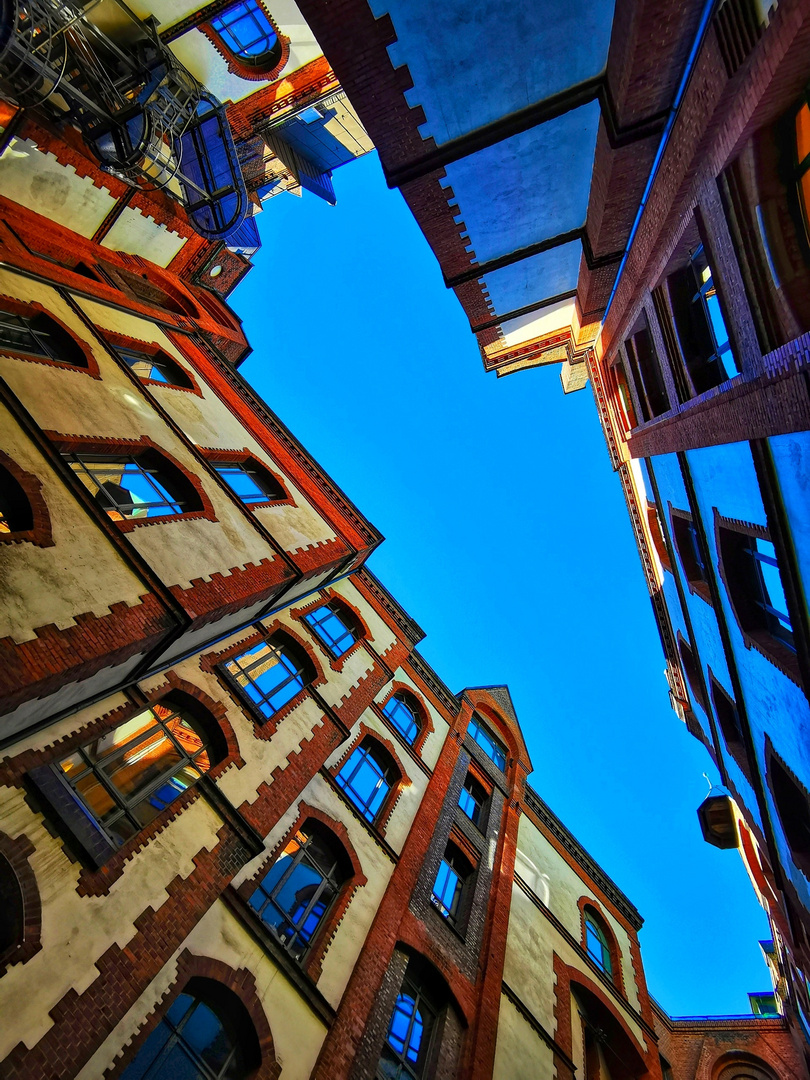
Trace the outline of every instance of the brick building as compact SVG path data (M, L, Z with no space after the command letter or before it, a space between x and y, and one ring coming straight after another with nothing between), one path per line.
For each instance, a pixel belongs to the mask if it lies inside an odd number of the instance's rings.
M12 1080L70 1078L463 1077L687 1080L745 1075L781 1080L805 1075L803 1058L779 1015L687 1023L663 1016L648 994L638 942L640 914L527 783L531 765L507 687L477 687L453 694L419 654L420 628L363 564L382 538L237 373L249 346L227 296L247 269L256 238L251 216L274 192L302 187L330 199L329 172L370 145L340 82L293 3L218 2L193 12L179 4L128 7L105 0L85 10L38 1L6 8L0 43L3 137L0 161L0 751L0 1074Z
M810 1041L810 710L810 623L806 596L810 571L808 335L810 267L810 109L808 105L810 8L806 0L723 0L666 5L630 0L513 7L494 16L484 4L434 6L402 0L324 4L302 0L302 7L379 152L389 185L401 190L471 324L486 368L501 377L543 364L559 364L566 393L591 384L612 463L621 478L666 659L673 707L715 762L722 785L699 810L706 839L723 847L738 847L773 928L775 948L770 956L777 998L800 1044ZM493 79L493 51L509 61Z

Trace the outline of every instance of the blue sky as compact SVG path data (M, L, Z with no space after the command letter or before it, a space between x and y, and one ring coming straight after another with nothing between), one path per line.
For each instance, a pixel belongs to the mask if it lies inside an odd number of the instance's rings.
M497 379L484 373L476 343L456 298L444 288L437 263L399 194L387 190L375 153L336 172L337 206L284 194L269 201L258 220L264 246L232 300L255 351L240 370L386 538L369 565L428 634L420 649L450 688L507 683L533 759L532 784L646 918L640 937L649 989L674 1016L748 1012L747 991L771 989L757 942L769 931L736 851L718 851L702 842L695 811L717 775L708 756L669 709L662 653L620 485L609 464L590 388L564 397L557 365Z

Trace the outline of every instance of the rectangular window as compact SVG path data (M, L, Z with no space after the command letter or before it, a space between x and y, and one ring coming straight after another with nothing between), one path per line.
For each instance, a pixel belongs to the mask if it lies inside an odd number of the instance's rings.
M488 798L486 790L475 778L472 774L468 773L459 797L459 805L462 810L475 825L480 827L483 814L483 810Z
M682 361L687 384L687 397L699 395L729 379L735 370L735 362L711 267L701 244L691 256L689 262L667 278L667 284L678 345L678 354L675 359Z
M670 410L670 403L660 365L654 347L645 315L643 316L636 330L624 343L632 376L644 420L648 421Z

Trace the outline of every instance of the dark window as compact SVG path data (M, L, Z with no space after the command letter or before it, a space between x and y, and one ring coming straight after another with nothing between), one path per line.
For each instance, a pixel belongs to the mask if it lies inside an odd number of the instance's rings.
M317 830L312 822L308 822L288 843L250 898L249 903L286 949L297 959L302 958L349 874L345 854L337 841L324 830Z
M410 964L394 1006L389 1026L387 1037L378 1068L378 1074L381 1080L400 1080L404 1078L418 1080L429 1075L430 1053L438 1012L435 1002L424 980L412 975Z
M711 268L701 244L691 257L689 263L668 278L668 286L681 354L695 395L700 394L726 381L734 371L735 364Z
M601 920L591 908L584 908L585 938L586 949L590 957L605 974L613 979L613 967L607 933L601 924Z
M257 462L250 461L243 463L212 462L213 466L216 470L242 502L248 505L281 500L286 498L286 492L272 474Z
M211 26L220 37L228 51L245 63L258 67L273 66L281 58L281 50L277 35L264 10L256 0L242 0L211 20Z
M21 486L14 476L0 465L0 534L5 534L21 532L33 529L33 516L30 504Z
M686 578L691 590L707 602L711 603L711 596L706 565L701 550L700 541L692 515L686 512L672 509L671 519L674 544Z
M261 1054L256 1033L243 1006L232 992L207 979L193 979L175 999L156 1027L152 1030L122 1074L121 1080L242 1080L255 1072L261 1062Z
M193 389L193 384L190 379L174 360L162 351L151 354L144 353L129 349L118 349L119 353L126 363L140 379L153 381L189 389Z
M113 456L78 453L66 455L71 468L107 514L114 520L152 518L203 510L202 501L193 486L181 472L156 452L148 452L134 456Z
M488 800L488 795L485 788L472 774L468 772L459 799L459 805L462 810L477 827L481 825L483 810Z
M373 740L365 739L352 753L335 778L338 785L368 821L373 823L379 815L389 793L400 777L396 766L381 746Z
M404 694L396 693L388 700L383 708L383 713L408 744L413 744L421 729L421 725L416 708L411 705Z
M810 878L810 810L806 793L791 774L772 753L768 762L768 777L775 804L785 837L791 850L791 857L796 865L806 877Z
M311 663L301 649L292 645L279 635L271 640L259 642L238 656L227 661L222 666L226 673L264 717L270 718L310 683L314 677L315 673Z
M156 704L80 747L58 763L58 769L86 809L99 824L115 846L120 846L156 817L179 795L198 780L211 766L206 736L196 721L179 710Z
M71 335L53 319L45 313L37 313L30 315L19 315L0 310L0 352L5 348L15 352L82 367L87 367L87 359L83 352Z
M745 749L742 728L736 704L732 698L714 678L710 676L710 689L713 707L727 748L745 776L750 780L751 776L750 766Z
M670 404L663 376L645 317L642 315L642 321L637 330L624 342L630 368L644 420L647 421L669 410Z
M326 604L305 615L304 620L314 631L327 648L334 658L338 658L348 651L360 635L357 631L355 621L339 601L331 600Z
M796 646L779 564L773 543L768 538L722 526L718 527L718 542L726 585L741 629L778 665L792 667L795 663Z
M678 648L682 666L690 691L695 702L708 714L708 705L704 691L699 666L691 647L684 639L679 636L678 641Z
M465 893L473 873L473 868L468 860L454 845L450 843L441 861L433 887L431 899L433 904L448 921L454 924L463 922Z
M477 714L473 714L468 729L468 734L484 751L487 755L502 772L506 768L506 750L491 733Z
M0 959L11 949L21 944L24 936L24 906L23 895L16 875L7 859L0 854Z
M647 513L648 523L652 537L654 546L663 567L663 568L672 572L672 566L666 544L660 515L656 503L647 499Z

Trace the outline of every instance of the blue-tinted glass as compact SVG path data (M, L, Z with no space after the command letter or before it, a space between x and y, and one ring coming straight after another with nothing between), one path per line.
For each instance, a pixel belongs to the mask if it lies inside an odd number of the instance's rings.
M463 812L477 825L480 813L480 806L470 791L466 787L461 790L459 801L459 805Z
M298 693L305 685L302 674L295 662L282 648L265 641L259 643L239 656L225 663L226 672L248 696L254 701L265 716L272 716Z
M334 657L338 658L346 652L355 641L354 635L331 607L324 605L305 616L305 620L314 630L330 651Z
M239 497L244 503L269 502L269 495L245 467L238 465L215 465L216 469L229 486Z
M611 963L609 950L602 931L592 922L586 919L586 945L588 953L601 969L609 974L611 970Z
M225 44L233 53L247 59L256 59L272 51L277 42L277 36L264 11L254 0L245 0L229 8L221 15L211 20L211 25L221 36Z
M220 1020L208 1006L200 1002L187 1020L182 1030L183 1039L208 1065L217 1070L224 1064L231 1051L231 1044Z
M347 795L369 821L373 821L382 805L390 787L380 766L371 755L370 751L363 747L357 747L336 778L336 782L343 788Z
M759 562L766 599L780 615L783 622L790 628L790 621L787 615L787 603L776 558L776 552L773 543L760 538L756 540L756 549L762 556Z
M405 1057L410 1061L416 1062L422 1042L424 1027L421 1015L416 1007L414 998L406 994L399 994L397 999L389 1027L388 1041L392 1047L400 1056Z
M194 999L191 995L183 993L178 996L167 1011L166 1018L176 1027L180 1023L194 1003Z
M461 881L459 876L446 860L442 860L437 875L433 890L433 898L442 914L446 917L455 916L461 889Z
M151 1066L165 1046L171 1034L171 1030L166 1023L161 1022L148 1036L133 1060L122 1075L121 1080L142 1080Z
M474 715L469 725L468 732L474 740L486 753L499 769L505 770L506 758L505 752L490 733L486 730L475 715Z
M409 744L413 743L419 731L420 726L413 711L401 698L393 696L386 704L382 710L393 725L402 735Z

